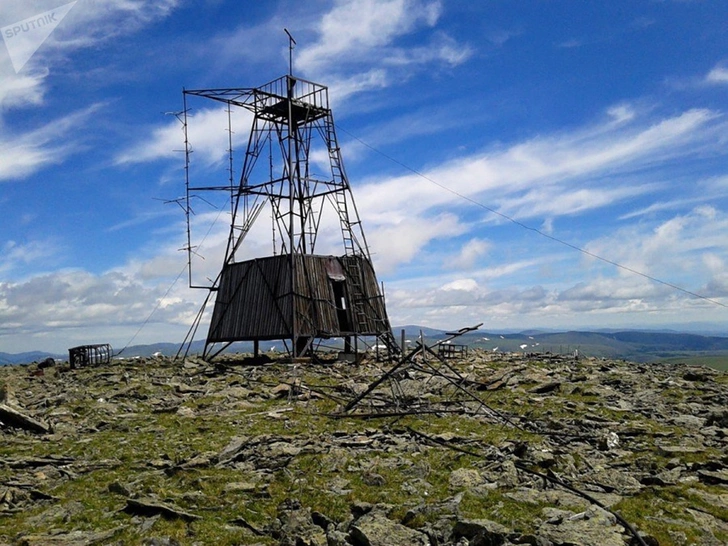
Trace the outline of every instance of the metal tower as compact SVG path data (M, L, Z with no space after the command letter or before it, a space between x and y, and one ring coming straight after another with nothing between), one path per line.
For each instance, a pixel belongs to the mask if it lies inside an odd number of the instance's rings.
M231 222L225 257L219 275L208 289L216 297L206 342L205 356L217 354L234 341L254 341L256 355L259 341L282 339L293 357L309 354L316 339L345 338L345 351L357 346L359 338L374 336L391 351L397 351L360 220L343 163L329 103L327 87L289 74L256 88L185 90L182 120L185 132L186 173L189 265L191 269L193 247L189 238L190 199L203 191L225 191L230 193ZM239 183L218 186L196 187L190 184L189 164L191 149L187 136L187 101L191 96L202 97L226 104L229 113L233 108L244 108L254 115ZM272 255L251 258L243 252L245 241L264 210L272 221ZM321 234L326 226L326 211L332 212L339 225L342 245L338 254L317 254ZM316 174L323 164L326 175ZM199 325L205 306L196 319ZM232 171L232 143L229 163Z

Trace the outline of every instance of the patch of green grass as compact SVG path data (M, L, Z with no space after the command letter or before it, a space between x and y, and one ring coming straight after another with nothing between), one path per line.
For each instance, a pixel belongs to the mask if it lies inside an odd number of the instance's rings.
M537 527L536 523L541 514L542 508L549 505L545 503L526 503L514 500L504 495L502 491L492 490L482 495L475 495L469 492L464 495L460 504L460 511L463 517L475 519L488 519L502 524L514 530L525 534L534 532Z
M660 362L667 364L682 364L706 366L722 371L728 371L728 355L695 355L687 354L684 356L676 356L663 359Z
M3 518L0 541L11 542L19 532L45 533L50 528L100 530L123 527L113 541L134 544L149 536L170 536L185 544L196 541L226 546L251 543L277 544L271 537L259 537L229 523L238 517L262 528L277 516L279 505L286 499L298 499L302 505L338 521L348 519L354 501L394 505L389 517L401 521L411 508L418 514L406 523L415 528L449 515L442 511L455 510L448 500L459 492L448 484L452 471L461 468L483 469L491 461L412 438L408 428L433 436L452 434L457 446L480 453L490 445L501 447L521 442L537 450L545 445L544 437L493 420L485 408L482 417L456 413L427 414L368 419L351 416L333 419L329 415L341 410L341 401L330 399L266 398L273 387L292 375L290 367L272 365L259 371L230 369L230 375L208 380L206 394L192 393L179 399L192 415L176 414L168 382L173 370L138 367L121 368L112 376L95 377L95 383L78 397L60 401L57 409L76 413L63 426L79 426L80 434L57 434L52 439L15 433L6 447L0 439L0 457L66 455L76 460L68 469L73 476L50 477L37 482L37 488L60 499L32 505L24 512ZM690 431L632 413L615 410L584 380L573 393L565 383L560 391L538 397L527 392L534 381L492 391L476 391L486 404L509 415L520 414L558 423L586 413L629 424L645 433L638 452L619 457L619 464L640 466L639 456L646 459L646 469L660 470L676 456L684 465L722 458L716 448L671 456L660 453L654 442L676 443ZM660 488L647 488L619 503L626 518L667 545L673 542L669 531L678 532L680 520L696 526L684 531L692 541L702 532L684 509L688 507L703 511L722 521L728 520L728 511L709 499L725 490L692 483ZM335 438L326 449L305 449L284 464L268 470L252 468L268 448L262 445L255 456L241 460L237 466L204 466L164 471L201 454L218 454L235 436L255 437L280 436L282 441ZM546 504L519 502L507 496L507 488L464 493L458 510L464 518L487 518L525 533L533 532ZM116 481L133 495L150 496L202 517L198 522L158 519L144 532L139 524L150 520L121 512L127 496L108 489ZM449 385L427 397L426 403L461 401L472 411L479 405ZM360 435L376 441L388 434L381 448L337 447L337 435ZM127 369L131 370L130 389L103 403L105 385ZM296 378L322 387L339 385L341 377L305 368ZM577 452L573 457L557 456L554 471L568 467L586 473L590 471ZM32 482L35 469L19 470L0 466L0 481L27 477ZM703 391L665 388L665 400L680 402ZM227 388L237 385L258 393L234 395ZM257 483L255 490L228 487L232 482ZM73 381L94 380L92 371L82 370ZM92 467L98 460L120 461L119 466ZM82 508L64 516L60 508L71 503ZM175 380L193 384L194 378L178 375ZM652 434L672 434L672 439L652 438ZM586 364L574 363L570 371L575 373ZM628 451L632 437L625 436L624 445ZM533 368L554 366L536 361ZM20 378L18 393L27 379Z
M684 533L689 543L700 543L703 532L700 525L685 509L689 507L705 512L725 522L728 517L728 510L716 505L697 493L696 489L715 494L722 494L725 490L704 486L700 484L683 484L674 486L647 488L633 496L625 498L612 508L642 532L654 536L660 544L674 544L674 533Z

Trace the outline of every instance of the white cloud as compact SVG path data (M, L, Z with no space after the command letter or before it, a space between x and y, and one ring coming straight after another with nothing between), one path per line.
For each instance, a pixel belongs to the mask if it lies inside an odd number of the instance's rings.
M90 343L110 343L118 350L131 340L139 331L140 326L150 319L150 323L136 339L135 343L150 343L164 340L175 341L181 340L198 310L204 293L188 289L185 274L174 282L184 267L184 256L180 253L163 255L151 262L133 262L124 267L97 274L78 269L68 269L33 276L20 281L0 282L0 342L7 351L21 350L26 343L34 343L36 349L60 352L71 346ZM145 280L143 269L152 266L159 266L165 259L170 266Z
M728 69L724 66L719 65L715 67L706 75L705 80L707 83L714 84L728 84Z
M702 256L702 260L707 270L711 272L712 275L718 274L722 274L726 271L724 259L718 255L711 252L707 252Z
M492 31L486 33L486 37L491 43L497 47L501 47L507 42L513 38L519 36L523 34L523 30L512 30L501 29Z
M478 283L473 279L459 279L454 281L453 281L446 284L441 287L441 290L446 291L454 291L473 292L478 289Z
M426 216L440 207L458 205L462 208L471 206L461 196L478 201L519 218L546 215L553 218L608 206L651 190L651 186L643 180L641 187L635 187L631 180L615 178L613 186L605 189L603 177L640 170L666 160L691 154L710 144L717 131L726 131L717 114L707 110L690 110L676 116L649 123L637 120L625 127L610 123L579 129L574 132L538 137L500 149L478 153L454 159L425 171L424 177L413 174L382 180L372 180L357 187L357 205L369 224L403 222L406 218Z
M654 325L700 321L722 321L725 315L724 307L694 296L690 291L728 304L728 275L724 266L728 259L728 242L722 234L728 229L728 214L714 206L702 205L653 224L651 230L645 222L616 230L585 245L588 251L685 289L684 291L571 251L556 256L551 249L533 246L533 259L516 261L509 249L495 243L490 251L497 266L467 271L467 278L445 269L424 279L412 276L388 283L388 308L395 324L413 323L449 328L462 326L471 322L484 322L501 327L547 326L564 328L568 327L631 326L631 321L648 321ZM547 264L559 272L549 278L540 268ZM425 250L430 257L432 248Z
M24 267L30 264L46 263L49 259L57 255L61 250L60 246L57 241L47 239L45 240L35 240L23 243L12 240L7 240L0 246L1 250L0 257L0 274L7 275L11 272Z
M680 279L686 277L686 271L699 278L704 271L702 256L706 253L710 254L719 249L721 254L728 254L728 243L722 235L728 227L728 216L710 206L699 206L686 213L676 215L655 225L652 230L646 230L644 224L629 226L611 235L593 241L585 247L588 251L646 274L650 274L662 279L680 284ZM621 275L632 276L627 271Z
M488 253L492 246L490 242L482 239L472 238L465 243L460 249L459 254L446 260L446 267L449 268L463 270L469 270L476 266L480 259Z
M381 89L390 85L390 80L388 74L384 69L374 68L365 72L349 76L343 76L333 75L326 77L327 85L331 103L336 104L340 104L350 96L365 90Z
M427 243L436 238L447 238L455 236L463 232L464 228L453 214L442 214L432 218L419 218L415 216L406 220L377 226L367 230L367 234L369 245L377 270L380 274L391 272L397 265L411 261Z
M441 9L439 2L424 2L416 0L380 0L373 2L366 0L336 1L332 10L322 17L318 26L319 38L317 43L302 48L297 52L296 65L307 71L317 72L345 58L349 63L355 63L371 56L372 50L376 50L388 45L397 37L410 32L419 25L433 26L439 17Z
M83 126L93 113L100 109L103 105L97 104L67 115L50 122L40 128L16 135L0 129L0 182L6 180L19 180L49 165L61 163L66 157L78 150L83 144L83 137L79 136L75 138L70 135L78 134L78 129Z
M42 70L32 73L16 75L11 75L6 66L4 77L0 77L0 125L2 122L2 113L8 109L26 106L36 106L42 104L44 93L43 83L48 74L48 70Z
M88 46L112 39L120 35L135 32L147 25L169 15L179 4L179 0L80 0L62 21L39 50L37 55L45 55L50 50L68 50ZM68 3L61 0L4 0L0 25L5 26Z
M422 64L442 62L446 64L454 66L460 64L466 60L472 53L471 49L458 43L452 38L444 34L440 34L428 45L410 49L398 48L392 48L390 52L383 57L384 64L394 66L422 65Z
M576 215L586 211L600 208L638 196L649 192L653 189L651 183L635 187L591 188L578 189L567 185L556 184L552 186L538 187L510 198L496 199L500 206L501 212L513 217L524 218L548 216L552 214L561 216Z
M226 107L199 107L200 102L196 102L197 108L189 111L187 119L189 145L192 153L189 161L202 165L209 166L217 164L227 157L229 148L228 113ZM184 151L184 128L182 122L171 115L168 122L151 130L151 134L118 154L115 159L116 164L130 164L147 162L162 159L181 159L180 151ZM252 117L248 111L234 106L231 110L230 117L232 126L234 151L246 145Z
M376 89L407 78L410 72L418 67L442 64L452 66L464 62L472 53L471 48L458 42L443 32L435 32L427 45L408 47L397 45L400 38L422 28L434 28L440 18L442 7L440 2L421 0L337 0L330 11L324 14L314 26L317 40L296 50L294 61L296 69L313 78L326 81L336 102L362 90ZM362 73L362 66L370 67Z
M82 0L73 7L18 74L13 71L5 48L0 48L0 72L2 76L0 86L0 105L6 95L20 104L39 104L44 91L43 84L49 73L48 67L74 50L94 46L122 35L132 33L168 15L178 5L178 0ZM63 3L50 0L4 0L0 26L5 26L58 7ZM7 90L15 91L11 96Z
M0 180L17 180L50 165L60 163L70 154L77 150L82 140L79 129L99 106L93 105L83 110L54 119L40 127L23 131L14 131L7 127L5 115L9 109L36 107L43 104L51 65L78 48L89 47L125 34L135 32L170 13L178 5L178 0L84 0L74 6L17 75L11 65L6 48L0 46ZM62 3L48 0L3 0L0 26L5 26L57 7Z
M623 310L625 306L632 308L637 301L643 302L648 301L659 295L665 295L669 292L658 285L652 284L645 279L631 277L627 278L597 278L590 281L580 283L561 292L558 297L558 302L569 304L569 310L581 312L593 309L608 309Z
M627 122L633 119L636 114L634 110L631 105L625 103L623 104L615 105L607 110L608 115L612 118L615 123L622 123Z

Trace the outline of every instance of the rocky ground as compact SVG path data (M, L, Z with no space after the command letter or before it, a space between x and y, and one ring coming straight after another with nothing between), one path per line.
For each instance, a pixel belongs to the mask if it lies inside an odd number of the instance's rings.
M164 358L117 361L106 367L76 369L60 364L44 368L37 365L0 367L0 544L47 545L128 544L162 545L241 544L314 546L469 545L719 545L728 543L728 375L708 368L552 357L548 355L497 355L475 352L465 358L446 361L415 359L390 377L384 374L393 365L367 360L356 366L329 358L322 362L252 362L238 356L211 363L192 357L183 361ZM368 393L374 381L387 378Z

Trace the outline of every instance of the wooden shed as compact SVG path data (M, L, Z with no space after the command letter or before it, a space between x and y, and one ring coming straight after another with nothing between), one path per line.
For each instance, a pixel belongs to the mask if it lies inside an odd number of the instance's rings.
M208 335L208 342L221 342L282 339L292 338L294 334L308 338L325 338L370 335L380 335L387 322L385 307L371 263L361 256L328 256L295 254L266 257L226 265L222 272Z

